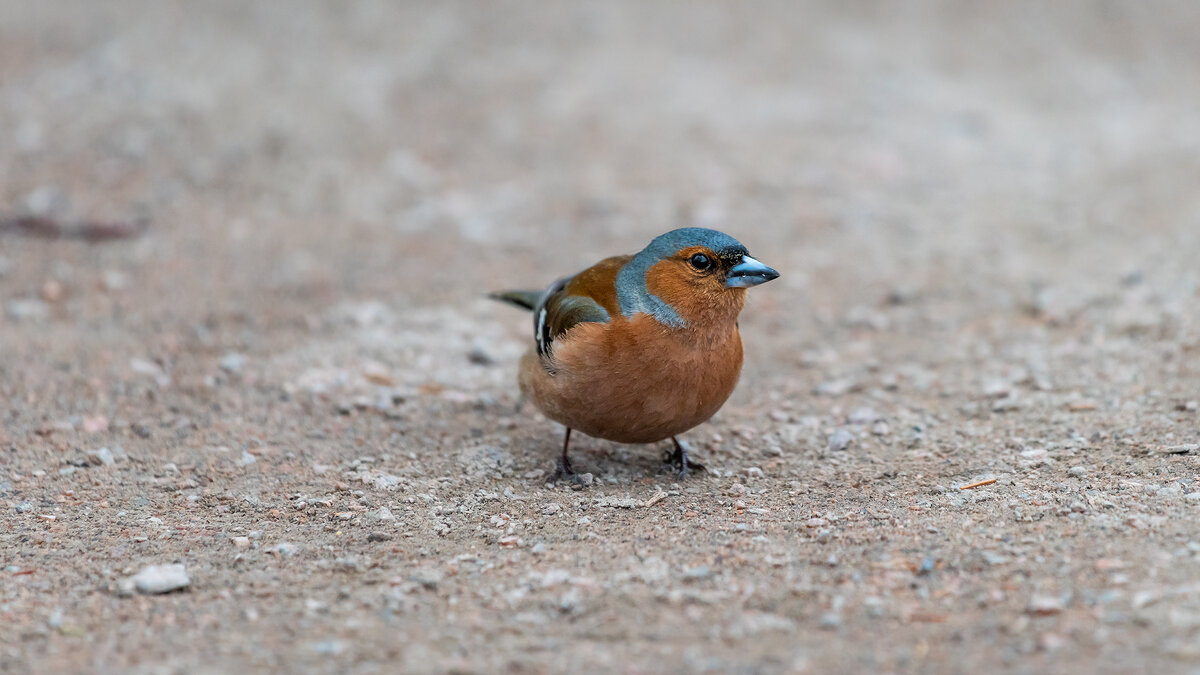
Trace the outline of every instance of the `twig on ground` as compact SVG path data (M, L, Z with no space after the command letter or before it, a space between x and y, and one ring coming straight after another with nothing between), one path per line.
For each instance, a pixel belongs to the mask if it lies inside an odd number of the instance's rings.
M0 231L10 229L22 234L51 239L79 239L93 243L112 240L132 238L140 235L148 228L148 221L141 219L115 220L111 221L85 220L68 222L45 216L17 216L0 219Z
M659 491L644 502L643 505L645 507L649 507L653 506L663 500L667 498L667 494L665 492Z

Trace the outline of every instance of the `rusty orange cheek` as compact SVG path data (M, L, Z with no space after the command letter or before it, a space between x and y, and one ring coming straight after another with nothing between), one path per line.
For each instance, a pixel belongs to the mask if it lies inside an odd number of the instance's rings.
M664 260L653 265L647 272L646 279L648 291L669 305L686 320L693 318L704 312L706 307L711 306L723 289L713 276L699 277L684 267L685 263L674 260Z
M689 295L694 292L693 288L688 279L689 273L681 268L681 264L674 260L662 260L650 267L646 274L646 282L647 290L652 294L657 296L670 305L677 308L688 299Z

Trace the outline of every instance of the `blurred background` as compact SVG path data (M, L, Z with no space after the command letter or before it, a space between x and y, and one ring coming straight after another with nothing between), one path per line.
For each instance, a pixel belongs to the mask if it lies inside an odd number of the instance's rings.
M610 253L634 250L658 232L690 222L729 230L782 270L789 297L809 310L838 311L828 286L871 301L904 274L904 283L1016 302L1031 282L1068 287L1094 274L1105 280L1165 265L1197 237L1197 79L1200 55L1189 35L1197 17L1191 3L871 3L629 4L303 3L276 5L158 3L10 2L0 26L0 119L4 157L0 182L5 210L110 218L149 215L156 235L139 280L181 311L202 296L208 304L298 293L384 294L415 305L462 300L497 285L537 285ZM10 266L36 265L21 241L5 239ZM203 295L177 284L204 279Z
M329 483L312 468L373 451L402 469L457 475L464 460L446 448L492 442L516 469L488 489L530 489L518 476L537 471L558 441L550 425L531 414L513 417L515 361L529 343L528 317L482 299L492 289L539 287L608 255L637 251L656 234L686 224L730 232L783 277L749 295L745 384L699 442L730 472L758 462L783 495L788 480L826 487L775 507L806 519L845 494L829 487L879 473L873 463L913 468L920 494L1026 452L1031 438L1090 439L1118 465L1132 448L1194 439L1200 311L1200 4L1183 0L1143 2L317 2L0 0L0 387L7 469L25 476L44 469L47 504L65 488L126 504L162 466L204 466L207 448L292 448L299 460L260 460L171 495L152 493L142 515L169 518L185 495L299 493ZM1127 643L1068 639L1077 658L1137 665L1143 647L1178 638L1194 657L1195 625L1148 623ZM108 487L55 476L71 454L119 441L141 465ZM848 642L814 640L804 662L833 667L914 663L912 635L890 635L879 663ZM186 558L210 575L209 589L236 583L222 555L184 537L115 556ZM44 551L40 563L85 586L111 582L113 562ZM957 664L1031 652L1024 600L1012 600L1008 637ZM816 609L794 608L789 620L814 629L842 581L815 571ZM585 441L580 450L635 458L599 464L626 484L647 472L636 452ZM15 622L50 610L46 598L13 590L0 610ZM851 420L861 454L825 456L827 436ZM191 641L158 634L146 653L190 663ZM273 631L238 617L211 629L270 641ZM111 664L137 658L96 623ZM92 532L75 528L54 546L92 551ZM57 635L39 649L78 667L67 639ZM433 637L424 653L448 668L460 657ZM24 639L10 639L8 664L27 668ZM444 630L455 610L442 604L422 615ZM60 604L109 607L63 587ZM761 432L780 453L763 460L750 440ZM724 665L755 656L732 637ZM660 653L640 642L628 653L654 665ZM955 524L931 522L917 537L960 531ZM1061 577L1050 568L1029 573L1017 586ZM0 499L35 499L10 480ZM10 539L8 559L28 554L28 539ZM1141 534L1132 533L1122 555L1136 557ZM202 596L218 617L229 598ZM1164 579L1183 572L1152 556ZM299 632L337 632L317 619Z

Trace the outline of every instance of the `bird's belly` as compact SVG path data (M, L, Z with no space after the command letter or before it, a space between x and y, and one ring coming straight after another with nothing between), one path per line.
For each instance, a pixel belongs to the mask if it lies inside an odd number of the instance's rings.
M635 340L615 340L596 329L581 332L555 353L557 372L548 374L536 354L528 354L521 363L521 391L552 419L592 436L625 443L651 443L682 433L709 419L723 405L737 384L742 362L741 340L734 327L727 336L698 343L694 338L686 341L669 333Z

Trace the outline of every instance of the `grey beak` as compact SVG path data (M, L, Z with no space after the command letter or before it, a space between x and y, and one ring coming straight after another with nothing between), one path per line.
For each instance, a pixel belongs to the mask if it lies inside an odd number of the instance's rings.
M726 286L732 288L742 288L755 286L769 281L779 277L779 273L748 255L743 257L742 262L730 269L727 275Z

